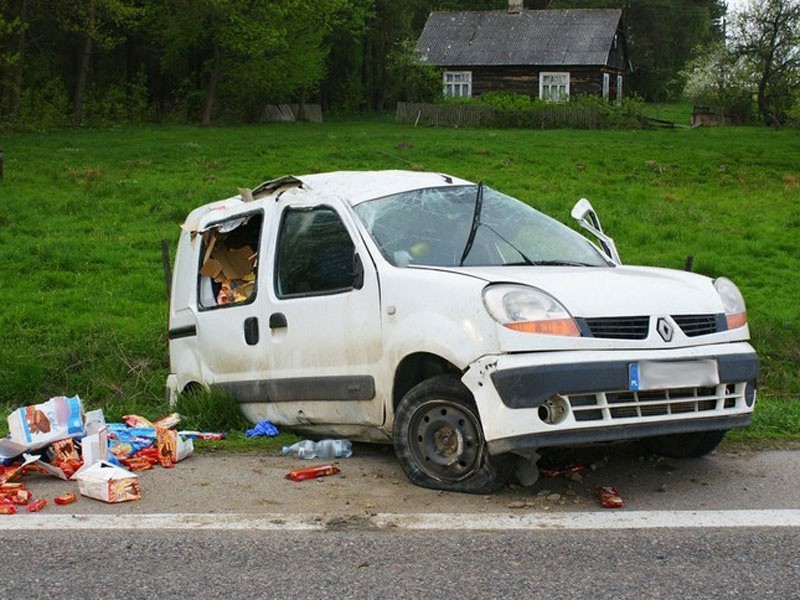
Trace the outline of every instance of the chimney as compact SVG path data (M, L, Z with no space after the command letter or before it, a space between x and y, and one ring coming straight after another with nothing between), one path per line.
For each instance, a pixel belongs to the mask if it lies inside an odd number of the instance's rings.
M508 5L508 14L520 14L523 9L523 0L509 0Z

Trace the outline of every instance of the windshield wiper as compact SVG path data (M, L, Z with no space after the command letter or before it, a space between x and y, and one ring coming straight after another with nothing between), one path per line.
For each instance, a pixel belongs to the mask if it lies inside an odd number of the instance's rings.
M574 261L550 260L532 261L523 256L524 262L504 263L503 266L520 266L524 265L529 266L576 266L574 267L583 266L597 266L586 263Z
M473 245L477 230L481 224L480 220L483 198L483 184L481 180L478 185L478 186L472 223L467 241L458 266L463 266L464 263Z

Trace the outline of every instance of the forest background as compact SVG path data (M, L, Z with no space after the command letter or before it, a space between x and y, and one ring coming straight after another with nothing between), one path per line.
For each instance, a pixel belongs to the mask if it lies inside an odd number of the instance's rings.
M19 130L44 130L68 125L101 127L114 124L152 122L223 124L257 122L263 118L265 105L288 102L319 103L327 114L336 115L392 110L397 101L422 100L441 91L440 78L420 70L414 59L414 45L431 11L505 9L507 0L221 0L0 0L0 122ZM632 68L626 89L629 94L653 103L678 99L684 88L686 74L681 71L695 48L725 39L727 5L720 0L525 0L525 9L610 7L625 8L624 24Z

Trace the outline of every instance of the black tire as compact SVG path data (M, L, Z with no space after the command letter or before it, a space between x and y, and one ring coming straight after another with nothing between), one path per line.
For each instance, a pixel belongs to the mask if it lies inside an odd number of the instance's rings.
M502 487L510 478L513 466L512 457L507 455L489 456L476 407L469 391L455 375L440 375L422 382L410 390L397 406L393 431L394 448L401 466L413 484L426 488L480 494L490 493Z
M641 443L649 452L670 458L697 458L707 455L717 447L724 437L727 430L697 432L660 436L642 439Z

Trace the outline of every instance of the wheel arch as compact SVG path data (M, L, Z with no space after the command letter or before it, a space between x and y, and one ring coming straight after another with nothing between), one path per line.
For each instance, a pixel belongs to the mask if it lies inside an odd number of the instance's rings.
M392 392L392 413L394 414L401 400L413 387L422 382L438 375L449 374L461 375L462 371L449 361L441 356L427 352L417 352L402 358L395 371Z

